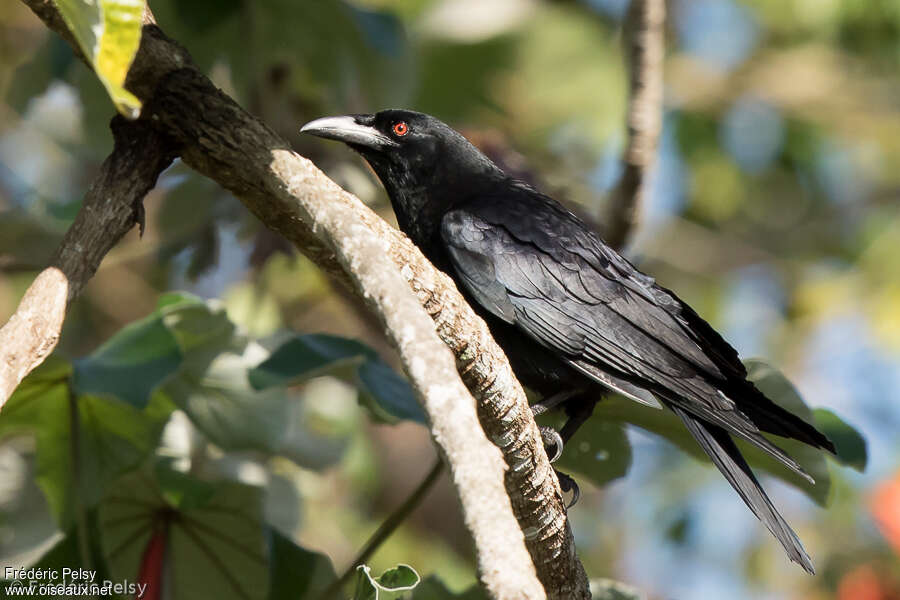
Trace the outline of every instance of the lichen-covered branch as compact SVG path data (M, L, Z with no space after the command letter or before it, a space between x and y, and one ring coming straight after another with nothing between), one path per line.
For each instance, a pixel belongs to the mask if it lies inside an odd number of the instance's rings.
M641 209L648 191L650 174L655 161L662 124L663 92L663 66L665 47L665 0L632 0L626 23L627 32L630 82L630 98L627 117L628 141L624 156L624 171L621 181L612 195L606 217L605 240L614 247L620 248L625 246L638 223Z
M448 458L468 524L477 542L482 580L496 598L537 598L545 596L526 557L515 556L523 534L537 574L549 598L590 598L587 579L575 551L558 483L548 462L523 391L483 321L472 312L448 277L435 270L408 239L339 187L258 120L248 114L193 67L186 52L154 26L147 26L126 86L145 102L144 119L174 143L184 162L232 191L267 226L285 236L324 269L354 286L379 315L432 419L433 436ZM476 401L482 429L500 449L507 465L505 483L519 527L512 538L503 516L508 496L491 487L490 474L502 471L491 456L499 456L494 446L482 447L480 434L467 415L475 412L456 374L447 372L450 355L443 346L434 347L434 325L420 322L421 309L394 284L404 278L434 320L440 338L455 354L455 365ZM53 31L65 31L50 0L24 0Z

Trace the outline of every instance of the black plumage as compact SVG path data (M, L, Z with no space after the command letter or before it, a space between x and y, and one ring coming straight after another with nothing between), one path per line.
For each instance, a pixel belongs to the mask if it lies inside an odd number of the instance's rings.
M526 184L511 178L455 131L433 117L412 111L390 110L371 115L321 118L304 126L303 131L346 142L369 162L387 189L400 226L435 265L453 277L506 352L518 377L528 386L546 396L568 394L567 411L587 416L596 400L609 388L642 403L663 405L674 411L749 507L783 545L791 559L813 573L812 563L793 531L778 514L741 455L731 436L737 436L760 448L805 478L811 479L795 461L762 434L771 433L834 452L832 443L812 426L769 400L750 382L736 351L707 323L673 293L659 285L606 244L594 231L560 204Z

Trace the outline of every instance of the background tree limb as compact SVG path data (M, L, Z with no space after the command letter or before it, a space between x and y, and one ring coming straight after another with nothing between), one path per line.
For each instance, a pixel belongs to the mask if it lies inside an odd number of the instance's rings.
M624 172L621 180L611 198L605 221L606 225L605 238L613 247L621 248L626 245L639 220L641 208L649 188L649 177L655 161L662 124L663 84L663 66L665 47L665 0L631 0L626 23L626 38L628 46L630 86L630 98L627 117L628 141L624 156Z
M415 386L426 396L426 409L432 414L435 438L451 459L474 459L482 468L491 455L474 440L458 439L461 430L450 423L435 423L434 416L463 410L465 392L446 379L441 354L429 344L430 327L415 326L416 308L406 305L391 281L397 271L384 267L382 258L390 258L434 319L441 339L456 353L456 365L476 399L483 429L500 448L508 466L505 483L537 572L550 598L589 598L587 579L575 552L558 483L546 457L526 399L501 350L491 338L483 321L472 312L448 278L434 269L410 241L326 177L307 160L292 152L284 141L222 93L192 66L186 52L151 25L144 29L141 48L129 74L128 88L146 102L144 119L178 145L178 152L186 163L233 192L264 224L284 235L323 268L345 281L349 278L383 318ZM497 597L541 597L541 590L532 586L527 574L508 570L515 561L503 563L519 544L509 539L487 544L475 530L483 579ZM507 497L497 498L488 482L479 480L479 474L457 468L452 471L471 527L493 533L504 521L481 521L469 511L496 513ZM48 0L24 0L49 27L69 38L54 6ZM515 579L516 595L507 595ZM462 413L453 419L467 425ZM441 387L430 384L439 374Z

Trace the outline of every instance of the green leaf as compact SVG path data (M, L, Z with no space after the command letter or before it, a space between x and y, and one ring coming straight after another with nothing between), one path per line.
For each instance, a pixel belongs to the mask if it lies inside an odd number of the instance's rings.
M380 408L387 412L392 417L414 421L422 424L426 424L426 416L407 380L395 372L391 367L377 359L373 359L362 364L357 370L357 374L364 400L368 402L371 409Z
M113 579L136 581L144 551L154 534L166 535L166 563L164 571L170 579L173 598L215 598L219 600L261 600L266 598L269 582L266 531L262 518L262 496L259 489L232 482L206 483L190 490L205 489L212 493L185 492L187 476L168 478L162 482L149 471L139 471L121 478L103 499L99 511L102 545ZM189 502L173 503L167 499L175 495Z
M480 585L476 584L463 592L457 593L451 592L443 583L440 579L432 575L422 581L415 589L412 596L413 600L488 600L488 596Z
M234 334L234 327L222 308L187 294L170 293L162 296L155 312L140 320L127 325L89 356L75 362L74 387L78 393L115 396L139 408L143 408L154 390L174 376L195 378L204 372L214 357L231 345Z
M355 340L323 334L314 334L293 337L276 349L271 356L250 371L249 380L254 387L259 389L296 384L309 378L327 373L339 375L348 370L355 371L355 381L362 393L362 399L377 417L386 420L393 418L405 419L425 423L425 416L408 382L377 357L377 353L367 346Z
M235 339L235 326L229 319L222 305L215 301L205 302L191 294L171 293L160 297L158 310L164 324L174 337L184 357L183 363L176 377L197 377L205 371L212 360L224 350L239 346Z
M120 113L130 119L135 119L140 115L141 103L139 99L124 88L125 78L140 44L144 2L139 0L54 0L64 20Z
M305 379L324 374L328 370L354 362L360 363L368 359L377 357L373 350L359 342L341 337L322 334L313 334L293 337L279 347L264 361L251 370L248 375L250 382L254 388L259 389L296 384Z
M181 364L183 356L176 337L164 323L157 312L124 327L99 348L86 358L75 361L73 385L79 394L111 395L121 399L138 408L145 407L153 390L177 370Z
M849 425L831 411L826 409L814 409L813 414L814 422L818 429L824 433L834 444L836 449L836 460L861 472L865 470L867 463L867 446L866 441L856 429Z
M0 414L0 438L13 432L33 432L37 443L37 482L46 496L51 509L61 527L65 529L72 521L76 493L81 504L89 508L97 503L109 483L123 473L137 466L155 447L169 412L154 402L144 412L114 398L83 395L77 397L80 441L79 481L76 489L72 449L70 392L67 365L55 358L32 373L19 387Z
M286 598L293 598L297 600L316 599L320 593L337 579L332 563L327 556L304 549L277 531L270 529L270 584L268 600L280 600Z
M593 580L590 583L591 596L593 600L645 600L646 596L637 589L633 587L620 582L602 578Z
M396 567L385 571L381 576L376 578L372 576L370 567L363 565L357 567L358 578L353 600L389 600L400 597L403 592L411 591L418 585L420 578L414 569L407 565L401 564Z
M214 443L223 448L234 450L250 449L285 456L305 467L320 469L335 463L341 456L347 445L346 435L322 435L314 431L304 417L301 403L281 386L258 391L248 384L248 370L265 355L265 350L257 343L249 343L241 354L231 351L219 353L204 370L188 375L176 377L165 386L165 391L179 407L185 411L195 425Z
M598 485L603 485L626 474L631 464L631 447L623 424L592 417L582 426L565 447L563 454L556 464L564 472L570 470L585 476Z

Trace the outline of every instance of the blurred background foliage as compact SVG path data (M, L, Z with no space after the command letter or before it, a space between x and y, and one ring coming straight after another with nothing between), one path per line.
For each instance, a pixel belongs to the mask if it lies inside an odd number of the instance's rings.
M665 117L652 191L629 255L711 321L747 357L758 357L784 371L821 425L848 437L844 461L860 468L868 445L869 465L862 473L819 458L814 467L824 484L809 490L767 476L766 487L813 555L819 574L812 579L793 566L715 470L672 448L684 442L666 424L623 412L615 398L598 406L598 417L572 442L563 464L580 475L583 498L570 513L581 557L590 576L625 580L657 598L900 599L900 145L900 4L894 0L674 0L668 4ZM255 220L229 194L176 162L145 201L148 229L142 240L135 232L114 249L69 314L56 358L28 380L0 416L0 553L3 565L61 564L98 551L112 574L133 573L144 549L158 538L157 517L177 510L193 528L169 529L171 548L210 528L230 531L232 554L217 559L236 573L268 564L272 589L316 590L343 570L366 538L431 468L433 451L379 329L357 301ZM602 222L605 199L620 177L627 89L621 32L628 0L254 0L152 0L157 20L220 86L387 219L393 219L385 194L362 162L343 147L298 135L299 125L318 116L401 106L429 112L455 125L506 166ZM114 110L99 81L22 4L6 1L0 7L0 314L4 321L57 244L112 142L107 125ZM427 579L418 598L463 591L475 581L472 554L449 483L443 480L371 561L374 573L407 562ZM84 457L77 477L70 476L70 408L77 400ZM785 380L759 362L756 374L781 390L779 399L802 403ZM223 508L267 526L253 531L219 520ZM193 555L198 581L223 579L215 564ZM289 567L302 559L317 566L301 576ZM176 576L178 591L192 595L192 579ZM216 597L241 596L226 579ZM87 549L70 532L95 532ZM840 420L853 424L866 438L856 439ZM141 514L118 514L130 502Z

